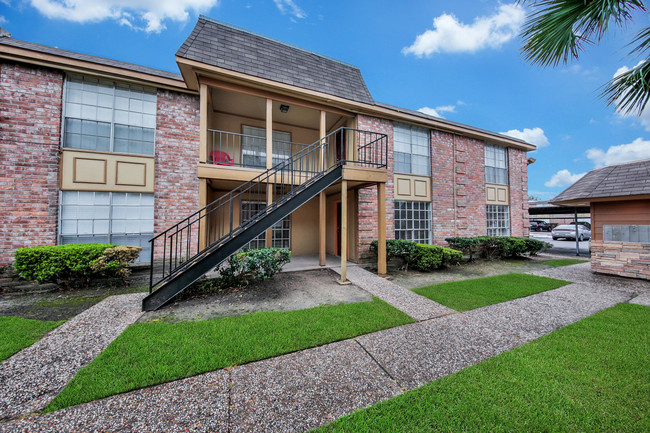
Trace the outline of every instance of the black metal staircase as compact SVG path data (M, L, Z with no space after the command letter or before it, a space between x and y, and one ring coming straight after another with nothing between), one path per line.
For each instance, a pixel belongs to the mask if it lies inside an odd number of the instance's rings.
M348 128L340 128L330 134L219 198L151 239L151 260L150 293L143 301L143 310L148 311L160 308L212 269L218 266L233 254L331 185L341 179L344 165L349 164L360 167L385 168L387 163L387 135ZM268 206L255 214L249 219L235 224L234 219L239 213L239 207L242 201L257 201L269 197L276 198ZM342 146L348 149L348 155L340 150Z

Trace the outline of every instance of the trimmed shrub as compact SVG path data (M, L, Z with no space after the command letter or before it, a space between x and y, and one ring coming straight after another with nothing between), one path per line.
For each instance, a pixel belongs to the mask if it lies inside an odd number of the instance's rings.
M386 245L387 261L394 257L397 257L407 259L415 249L417 244L413 241L397 239L386 239ZM378 253L378 241L376 240L371 242L370 247L370 251L377 255Z
M104 249L103 255L92 263L91 269L99 275L110 277L116 277L121 279L125 285L126 279L131 273L131 269L130 264L134 262L138 257L143 248L132 246L117 246L115 247Z
M438 246L425 244L416 244L416 247L408 259L409 265L416 270L425 271L431 271L441 267L460 263L462 259L462 253L458 251Z
M183 292L182 297L186 299L194 296L205 295L217 292L230 287L243 287L248 285L252 280L263 280L271 278L280 271L283 266L290 261L291 252L285 249L271 248L263 248L259 249L242 251L229 257L225 265L219 270L220 276L214 279L199 281Z
M14 267L21 277L42 283L49 282L58 283L67 288L76 287L85 287L96 272L92 268L94 261L102 256L106 249L115 247L115 245L90 243L92 244L75 244L51 246L44 246L18 249L14 255L15 260Z
M480 242L478 238L474 237L469 238L457 237L451 237L444 240L449 243L450 248L455 250L462 251L463 253L468 255L469 261L473 261L473 256L479 252L479 248Z
M517 257L525 254L534 255L540 251L545 249L552 248L551 244L534 239L515 237L501 237L479 236L480 237L460 238L447 238L446 240L452 248L461 251L466 254L469 254L471 260L473 254L480 253L481 257L485 258L489 260L506 257Z

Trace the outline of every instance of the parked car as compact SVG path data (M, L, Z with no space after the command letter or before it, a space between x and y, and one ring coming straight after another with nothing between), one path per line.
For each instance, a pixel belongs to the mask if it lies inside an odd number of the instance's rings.
M591 238L591 231L585 226L581 224L576 225L574 224L569 224L565 225L559 225L552 230L552 239L555 240L562 238L569 240L576 240L576 227L578 228L578 232L577 236L579 241L588 240Z
M550 224L544 221L538 220L531 220L530 223L530 230L533 231L551 231L551 227Z
M576 224L584 226L588 229L591 230L591 224L588 222L580 221ZM570 225L574 225L577 223L573 222L572 222L568 224Z

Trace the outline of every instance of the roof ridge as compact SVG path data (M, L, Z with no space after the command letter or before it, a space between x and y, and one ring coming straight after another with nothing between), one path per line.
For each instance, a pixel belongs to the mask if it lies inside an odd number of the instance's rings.
M199 20L203 19L204 20L217 24L258 37L283 45L288 47L332 61L355 69L360 70L358 66L352 64L317 52L300 47L296 45L285 42L241 27L220 21L210 17L200 14Z

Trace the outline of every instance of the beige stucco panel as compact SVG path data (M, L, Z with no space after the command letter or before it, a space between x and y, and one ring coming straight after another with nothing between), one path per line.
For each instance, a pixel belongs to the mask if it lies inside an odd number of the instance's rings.
M394 174L394 183L395 187L394 196L394 200L417 201L431 201L431 179L427 176L423 176L400 174Z
M67 149L63 149L61 159L60 189L65 190L78 190L152 193L154 189L154 157L119 154Z
M509 205L510 199L509 186L505 185L495 184L486 184L486 204L495 205Z

